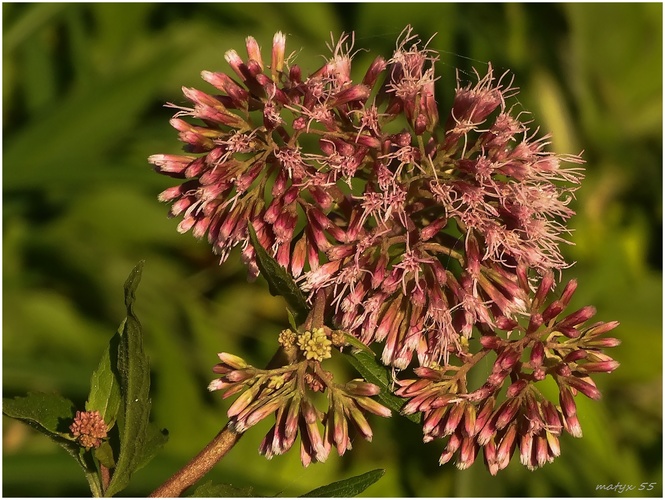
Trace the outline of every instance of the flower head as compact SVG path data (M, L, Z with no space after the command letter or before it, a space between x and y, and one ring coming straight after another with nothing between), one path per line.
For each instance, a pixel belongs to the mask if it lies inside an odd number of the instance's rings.
M543 308L561 270L569 266L561 254L560 245L570 243L566 223L575 212L569 207L582 178L580 155L560 155L549 150L549 138L535 129L515 98L518 92L508 71L497 76L490 64L469 83L459 76L454 98L442 115L434 95L438 54L406 27L391 57L375 57L359 82L352 79L354 37L343 35L329 46L332 53L320 68L307 74L286 55L286 38L281 32L274 36L269 66L264 63L257 41L247 37L245 61L234 49L224 55L233 75L204 71L201 77L221 93L215 95L189 88L182 90L190 105L179 109L171 122L185 146L185 155L160 154L149 157L158 172L183 181L161 193L160 200L171 203L171 216L183 217L177 230L207 237L222 262L237 245L252 278L260 272L246 226L251 223L259 242L296 281L309 300L326 295L333 327L348 332L366 345L381 344L381 361L399 371L415 365L415 379L398 380L397 394L408 399L403 412L424 412L424 440L447 438L442 464L456 455L459 468L469 467L482 447L490 473L504 468L516 448L526 467L537 467L557 456L560 429L581 435L572 395L600 396L589 374L616 369L617 363L601 351L615 340L597 337L616 326L615 322L584 326L594 312L589 307L559 319L575 287L568 284L561 297ZM237 429L243 430L272 412L277 416L276 426L261 448L268 457L291 447L297 429L301 429L303 463L326 456L326 445L348 450L345 427L352 420L366 438L371 436L358 408L380 410L360 397L350 397L317 366L331 355L334 338L323 328L280 334L279 343L296 354L297 361L277 372L250 368L226 355L217 369L224 375L210 386L229 395L244 391L229 412ZM497 355L491 372L481 388L467 388L466 373L490 351ZM549 376L558 384L563 400L555 412L535 385ZM301 388L329 392L328 412L318 412ZM469 339L480 334L481 349L473 353ZM506 400L495 407L500 388L508 384ZM322 438L317 422L326 427Z
M107 427L101 415L98 411L77 411L73 422L70 426L70 432L85 449L97 448L102 445L102 440L106 439L107 435Z

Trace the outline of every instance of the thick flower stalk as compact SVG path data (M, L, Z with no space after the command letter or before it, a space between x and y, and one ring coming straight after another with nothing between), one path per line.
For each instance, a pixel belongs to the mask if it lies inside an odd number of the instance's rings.
M149 157L157 171L184 181L160 194L160 200L171 203L171 215L182 217L178 230L207 238L223 262L237 245L252 277L259 272L247 225L252 224L260 243L292 276L311 301L321 294L328 296L327 311L332 327L344 330L368 346L380 344L382 362L400 371L414 365L417 379L400 380L398 394L409 399L404 412L423 411L425 441L444 436L449 439L442 463L459 451L458 466L469 466L482 446L490 472L505 467L518 440L523 464L538 467L557 455L560 427L579 435L572 395L578 391L591 397L598 395L588 373L613 370L617 364L600 350L613 345L588 333L615 327L615 322L584 329L591 309L557 320L575 286L569 285L562 298L541 309L556 285L554 276L567 266L559 247L570 242L566 222L574 213L569 205L582 179L580 156L556 154L548 150L549 140L533 129L515 97L518 91L508 73L496 76L492 67L474 83L458 84L453 102L441 122L435 92L437 54L407 28L399 38L391 58L376 57L357 82L352 79L353 39L345 35L331 47L332 55L314 72L307 74L286 55L285 36L275 34L269 64L264 62L256 39L246 38L247 59L230 49L225 56L234 76L204 70L201 77L221 93L215 95L184 87L189 106L180 106L171 122L185 144L186 155L159 154ZM320 414L302 407L300 398L306 374L326 386L325 377L310 366L319 360L307 358L301 368L286 367L284 384L296 392L268 399L279 417L272 437L261 446L266 455L281 452L293 443L284 433L284 424L324 422ZM245 386L249 406L233 416L241 426L259 409L250 404L266 391L268 374L257 372ZM495 352L495 368L482 388L467 388L466 374L482 356ZM555 379L563 395L559 408L545 402L534 385L549 375ZM499 389L510 380L508 401L494 408ZM304 453L316 458L319 437L300 430L313 444ZM481 335L481 347L472 352L470 340L474 332ZM423 390L432 401L416 403ZM339 451L347 445L334 439ZM239 384L234 379L219 384Z

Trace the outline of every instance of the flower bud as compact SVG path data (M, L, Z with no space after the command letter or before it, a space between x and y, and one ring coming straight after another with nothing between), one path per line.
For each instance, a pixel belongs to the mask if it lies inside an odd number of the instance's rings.
M514 382L508 387L506 395L507 398L514 398L520 394L521 394L524 389L529 385L527 381L523 379L521 379Z
M582 378L573 376L568 378L567 381L570 386L582 393L591 399L597 400L601 398L601 394L595 385L595 383L588 377Z
M513 419L517 413L519 409L521 404L520 399L516 398L508 399L497 409L496 414L496 429L500 430L507 426Z
M591 306L586 306L582 308L567 316L561 321L556 324L554 328L558 329L577 326L585 322L595 315L596 311L595 307Z
M534 312L539 310L544 302L547 296L552 289L554 285L554 276L552 272L548 271L542 278L538 289L536 293L532 302L531 309ZM546 318L545 322L549 321Z
M544 359L544 344L540 341L536 341L533 346L531 350L530 357L530 364L533 369L537 369L537 368L541 367Z
M569 418L576 415L577 412L576 407L571 389L566 385L560 386L559 400L562 412L565 418Z
M566 285L560 299L564 306L564 307L568 305L577 287L577 280L571 279Z
M544 310L542 314L543 322L546 323L555 318L563 311L565 307L563 303L559 300L555 300Z

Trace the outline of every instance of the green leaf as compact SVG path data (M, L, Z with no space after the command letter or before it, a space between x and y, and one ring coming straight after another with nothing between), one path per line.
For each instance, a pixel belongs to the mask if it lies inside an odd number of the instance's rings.
M300 497L351 497L356 496L361 493L370 486L379 480L385 473L385 469L376 469L366 473L343 480L335 482L325 486L317 488Z
M133 310L136 290L140 281L144 262L142 260L132 271L125 284L125 301L127 316L122 329L118 350L118 360L117 369L119 374L122 404L118 416L118 423L120 443L117 464L105 496L113 496L127 486L132 475L144 462L148 441L148 428L151 403L149 396L150 382L150 374L149 361L143 350L143 341L140 323Z
M146 441L141 458L136 462L138 463L136 470L140 469L149 463L155 456L160 449L165 445L168 440L169 434L166 429L161 429L152 422L148 424Z
M249 236L256 253L258 267L268 283L270 292L274 296L282 296L286 301L295 314L295 318L298 324L302 323L307 315L309 308L303 295L300 289L291 276L273 257L269 255L259 242L252 224L248 223Z
M346 352L346 359L363 377L367 381L380 387L381 391L377 397L379 401L392 410L399 413L405 402L405 400L396 396L392 395L390 378L388 369L377 362L374 352L355 338L346 333L345 339L351 346L350 352ZM414 423L420 423L420 418L417 414L403 415Z
M228 484L215 484L211 481L207 481L207 482L197 487L191 495L186 495L189 497L214 497L218 498L241 497L255 497L259 496L255 494L252 487L239 488Z
M121 337L120 333L124 327L124 320L119 330L110 340L108 345L105 350L98 367L93 373L91 379L91 386L86 408L87 411L99 411L110 430L115 423L118 411L120 407L121 399L120 385L116 371L119 345Z
M115 460L113 454L113 450L109 442L107 441L102 443L100 447L94 450L94 455L97 460L104 466L109 469L115 468Z
M59 395L40 393L30 393L25 397L20 397L12 399L3 398L3 412L6 416L20 420L44 434L66 450L79 464L83 470L94 497L99 495L101 488L95 466L89 458L89 454L78 444L70 434L69 427L73 421L75 414L75 405L69 400Z
M291 310L287 308L287 312L288 320L289 324L294 332L297 331L298 326L296 322L296 318Z
M78 445L74 444L74 439L70 435L69 428L75 416L75 406L73 402L57 394L30 393L26 396L11 399L3 397L3 414L22 421L61 444L63 440L70 442L78 449Z

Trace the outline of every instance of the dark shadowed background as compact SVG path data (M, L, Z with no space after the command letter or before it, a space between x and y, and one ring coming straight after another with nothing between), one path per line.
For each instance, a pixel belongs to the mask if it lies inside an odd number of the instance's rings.
M268 60L273 32L287 32L287 52L298 51L296 62L309 72L321 66L331 34L354 30L357 54L354 64L359 77L377 52L389 58L399 34L409 23L441 53L436 92L442 116L448 113L458 67L462 81L474 81L472 67L484 76L489 60L498 71L514 71L520 106L533 112L535 123L554 135L553 148L562 154L584 152L588 176L577 194L574 245L564 249L567 258L578 263L563 276L579 278L575 305L595 304L599 320L622 322L615 334L624 341L612 354L623 364L615 373L596 377L604 396L600 403L577 397L584 439L562 438L562 457L537 472L528 472L516 460L495 479L486 472L481 459L468 471L437 465L441 445L421 443L421 428L403 419L373 420L374 442L355 441L352 453L302 469L297 448L269 462L256 452L268 424L252 428L209 477L238 486L254 485L258 494L295 496L329 482L377 468L386 468L386 476L364 493L368 496L611 496L596 485L656 483L654 490L631 495L662 496L662 4L360 4L3 4L3 397L34 391L58 391L83 406L89 387L89 378L108 340L124 317L122 284L137 261L147 260L136 302L153 368L153 416L157 424L168 429L172 437L160 456L138 473L124 494L145 496L206 444L225 423L229 403L206 391L219 350L236 353L258 366L266 364L276 347L276 332L287 326L283 303L269 295L264 281L248 284L236 253L220 268L206 243L176 232L177 221L166 217L167 207L157 202L157 193L175 183L154 173L145 158L154 153L179 153L180 145L168 121L174 110L163 108L165 102L183 103L181 85L213 90L199 78L200 70L227 71L224 52L233 47L244 56L244 37L254 35ZM20 423L3 418L3 492L5 496L77 496L89 494L80 469L63 450Z

